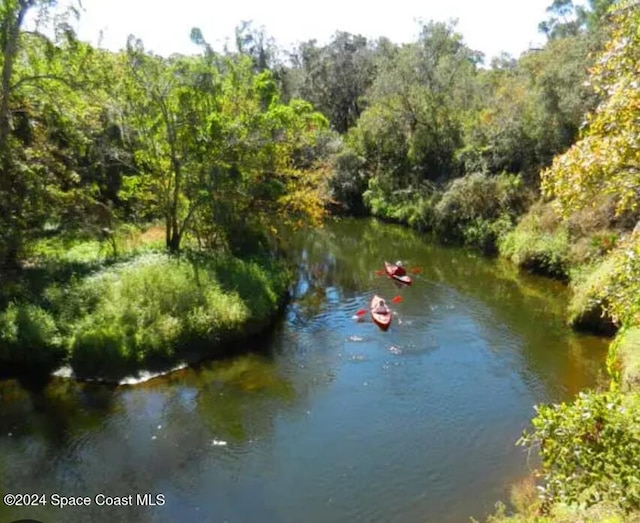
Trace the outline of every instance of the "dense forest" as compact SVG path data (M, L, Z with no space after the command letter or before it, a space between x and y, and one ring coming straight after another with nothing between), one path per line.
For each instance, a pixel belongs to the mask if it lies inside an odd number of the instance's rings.
M328 213L373 216L414 227L440 241L459 244L508 258L521 267L567 281L574 292L567 319L576 328L617 335L608 359L612 391L583 394L574 404L540 408L531 433L524 434L521 444L539 447L543 458L541 499L521 486L518 521L575 521L623 518L640 507L640 425L637 420L640 336L638 204L640 161L640 8L636 1L590 0L584 8L567 0L554 0L539 27L548 42L515 58L505 54L490 61L467 45L453 23L422 23L417 41L406 45L339 31L326 46L311 40L283 52L264 30L247 23L237 28L235 47L218 53L196 27L190 35L201 51L192 56L157 57L132 35L121 52L110 52L79 41L72 29L76 10L60 13L49 0L4 0L0 3L2 63L0 114L0 360L22 369L70 364L78 375L120 376L135 369L187 359L196 344L214 341L217 347L263 328L284 302L290 277L281 239L284 228L318 225ZM26 16L36 16L40 30L24 30Z

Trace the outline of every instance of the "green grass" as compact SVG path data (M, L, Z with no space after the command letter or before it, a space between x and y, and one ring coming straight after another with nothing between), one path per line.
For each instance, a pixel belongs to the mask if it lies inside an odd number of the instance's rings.
M531 227L523 220L514 230L505 235L499 246L500 253L518 266L529 271L563 280L568 279L569 263L569 238L566 230L560 229L552 233L544 232Z
M607 363L615 383L623 392L640 391L640 327L637 326L621 329L611 347Z
M65 348L61 334L55 320L51 314L39 306L35 304L10 302L6 308L0 312L0 361L10 362L20 367L30 366L37 369L48 368L65 356Z
M616 328L611 319L606 313L608 299L606 290L614 274L614 260L610 257L601 260L597 263L589 267L584 267L579 270L574 271L571 285L572 293L568 308L568 323L573 327L579 330L597 332L610 335L614 333Z
M9 303L0 314L0 360L23 366L37 365L46 366L68 362L79 376L97 376L116 379L139 369L170 365L193 355L195 350L199 356L217 355L223 343L230 343L264 328L283 302L291 276L277 261L265 259L242 260L229 255L209 256L194 254L177 257L158 252L150 252L100 264L92 244L84 245L77 243L74 253L83 253L83 263L70 256L66 260L74 267L80 264L85 270L68 271L65 278L47 276L38 282L39 293L25 292ZM51 255L46 261L61 259Z

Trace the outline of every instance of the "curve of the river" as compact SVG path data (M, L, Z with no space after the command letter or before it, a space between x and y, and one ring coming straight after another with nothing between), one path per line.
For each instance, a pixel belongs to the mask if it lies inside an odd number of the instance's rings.
M134 387L112 387L57 379L41 390L13 379L0 382L0 493L45 493L47 505L11 508L0 502L0 522L30 517L47 522L214 522L243 523L462 522L488 514L497 500L506 498L508 485L526 474L531 466L525 451L513 445L532 416L535 403L563 401L602 378L606 340L572 333L561 320L567 297L561 284L521 275L509 264L487 260L464 251L434 246L413 232L375 220L334 220L321 232L299 234L292 243L301 274L285 317L270 336L247 348L247 353L224 361L210 362ZM374 293L395 300L392 327L384 333L370 321L356 322L352 317L367 306ZM397 288L390 279L376 274L384 260L398 259L419 270L411 287ZM55 507L53 495L90 497L89 507ZM134 506L100 506L111 496Z

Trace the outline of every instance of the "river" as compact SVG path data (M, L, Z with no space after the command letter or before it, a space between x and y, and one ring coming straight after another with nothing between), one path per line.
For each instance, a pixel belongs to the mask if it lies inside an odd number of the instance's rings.
M463 250L436 246L407 229L370 220L343 219L330 222L323 231L298 234L292 243L299 264L299 279L284 317L270 334L246 346L245 353L223 361L208 362L135 386L107 386L56 379L43 388L14 379L0 380L0 493L45 493L47 505L11 508L0 502L0 522L30 517L47 523L78 522L354 523L468 522L470 516L483 519L498 499L507 500L509 484L526 475L535 464L515 442L530 420L535 403L563 401L603 379L607 340L573 333L562 322L568 293L560 283L520 274L509 263L486 259ZM358 310L365 309L374 293L396 301L391 329L383 333L368 319L360 323L352 319ZM375 271L382 268L382 261L399 259L416 272L413 286L400 289ZM89 497L89 507L57 507L53 495ZM157 506L144 506L135 495L149 493ZM133 506L108 506L103 503L126 501L130 494Z

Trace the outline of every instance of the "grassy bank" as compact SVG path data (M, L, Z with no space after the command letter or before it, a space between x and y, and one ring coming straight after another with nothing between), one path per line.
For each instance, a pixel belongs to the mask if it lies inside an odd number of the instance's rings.
M69 364L77 376L117 379L141 369L169 367L181 361L220 355L226 346L268 327L286 296L290 275L278 262L266 258L238 259L228 254L206 255L188 252L177 258L151 248L129 250L118 257L102 257L97 245L79 242L61 258L53 248L22 276L0 312L0 361L19 370L37 368L48 372L57 365Z
M533 193L526 188L520 176L505 173L495 176L479 173L474 173L456 179L443 186L431 185L390 192L384 191L374 183L362 196L372 215L385 220L406 224L418 230L432 234L440 242L470 246L487 254L496 254L500 240L515 226L519 216L527 209L533 198Z

